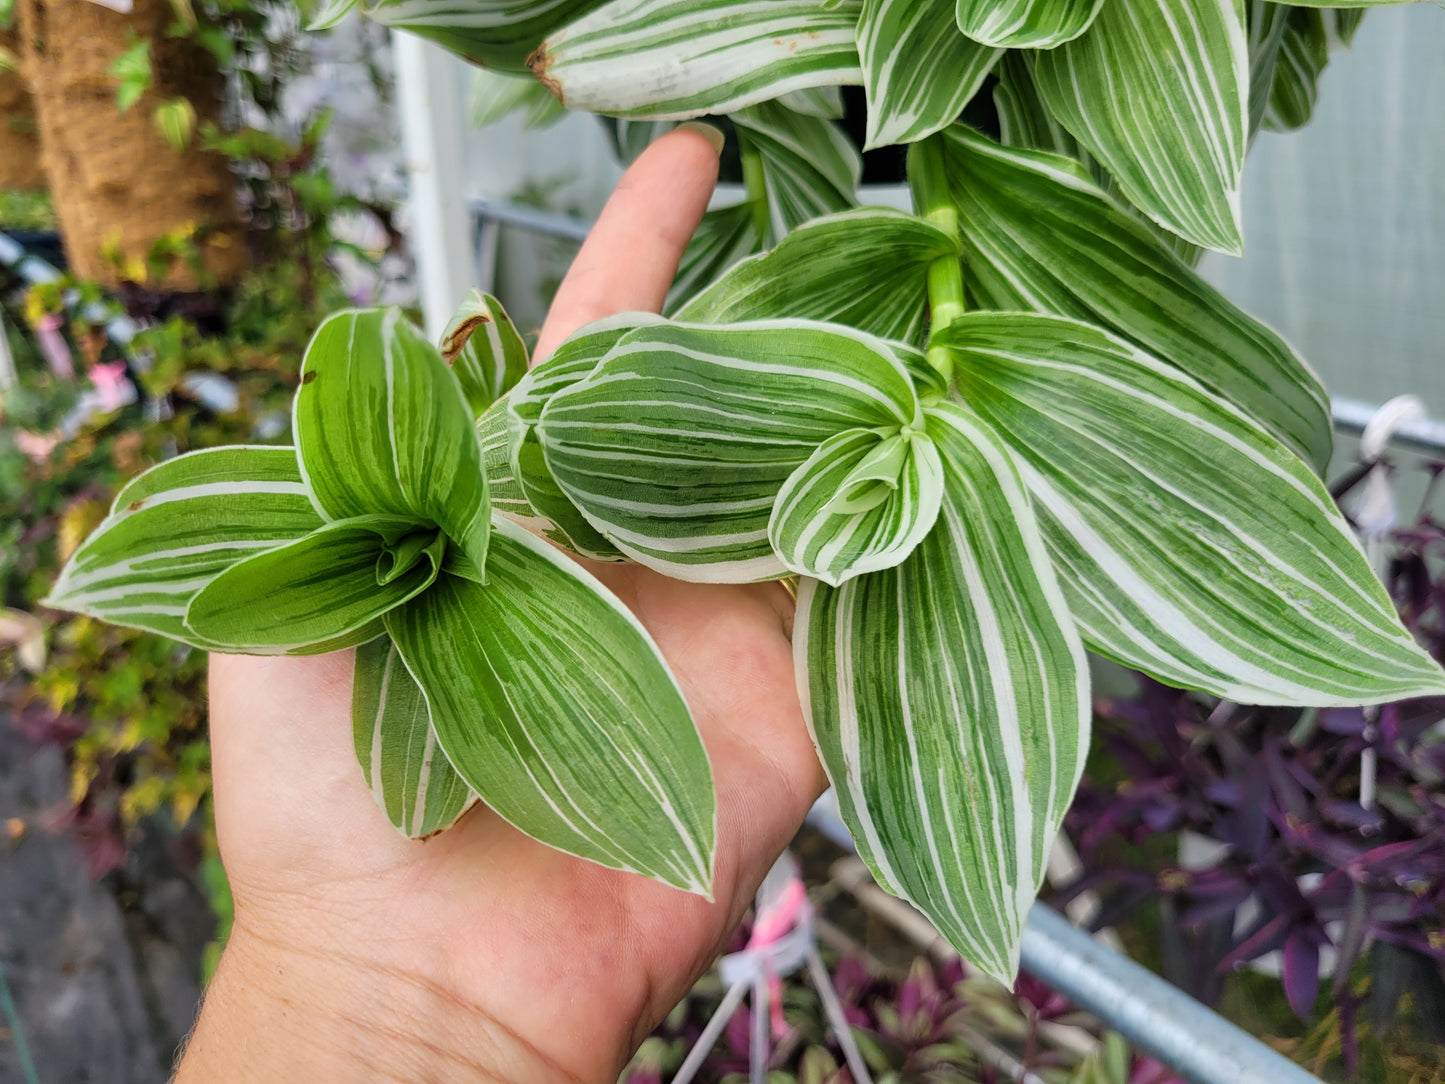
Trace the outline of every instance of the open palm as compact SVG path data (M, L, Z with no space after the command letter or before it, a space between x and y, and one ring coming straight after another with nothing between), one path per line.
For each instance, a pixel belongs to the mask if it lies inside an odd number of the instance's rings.
M709 962L825 782L798 707L789 637L793 603L780 585L718 586L679 583L635 566L590 565L648 628L677 677L712 758L719 796L715 903L556 852L526 837L483 806L474 807L455 828L422 843L402 839L374 804L351 750L350 652L310 659L215 656L212 665L212 735L218 837L236 901L236 927L179 1079L405 1079L606 1080ZM717 154L698 131L678 131L655 143L626 174L562 285L539 342L540 358L583 323L626 310L658 310L716 179Z

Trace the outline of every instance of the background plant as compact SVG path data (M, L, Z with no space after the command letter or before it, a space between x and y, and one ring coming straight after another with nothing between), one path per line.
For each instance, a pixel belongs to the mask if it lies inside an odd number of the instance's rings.
M1428 1078L1445 1016L1445 913L1439 891L1444 839L1440 790L1445 751L1440 732L1445 700L1428 698L1387 705L1375 712L1352 708L1308 711L1219 706L1145 680L1136 694L1099 700L1100 748L1070 816L1070 835L1078 842L1088 872L1064 890L1063 899L1091 887L1104 895L1096 922L1117 924L1130 915L1157 929L1157 944L1141 943L1175 982L1211 1004L1222 998L1237 1008L1273 980L1231 970L1268 956L1299 1022L1309 1025L1295 1043L1297 1055L1317 1065L1380 1080ZM1430 490L1416 520L1396 530L1389 542L1388 585L1408 624L1436 658L1442 656L1441 531ZM1373 797L1362 793L1365 750L1374 750L1378 765ZM1288 1034L1301 1028L1277 1017L1262 1025ZM1213 841L1181 850L1180 834Z
M200 47L226 85L226 106L217 112L198 102L185 144L224 158L228 177L237 178L244 246L256 260L248 273L223 287L177 295L169 277L176 268L199 268L202 233L186 223L141 249L126 250L103 235L90 238L120 282L110 293L74 274L32 289L0 273L0 301L20 383L5 392L0 426L0 506L6 510L0 572L5 607L24 614L47 648L44 664L31 673L8 651L0 655L5 699L26 731L62 743L71 753L76 834L91 851L97 873L124 859L135 820L159 809L206 835L205 798L209 789L208 751L204 735L204 656L153 636L63 617L38 605L63 561L100 519L123 482L144 467L186 451L235 441L262 442L284 438L303 348L322 318L385 280L368 270L399 246L381 177L358 188L336 178L321 146L335 142L332 111L303 96L314 60L300 32L301 15L281 4L225 2L175 8L167 32ZM98 362L123 363L140 399L116 412L77 406L94 392L83 376ZM50 195L39 192L0 192L0 229L31 231L55 226ZM72 382L49 373L29 331L44 314L54 314L83 379ZM143 330L128 350L109 342L96 312L129 315ZM154 90L157 69L137 62L107 82L115 91L126 85L127 70L140 93ZM64 260L55 239L28 232L24 242L53 261ZM365 73L384 104L388 90L384 70L371 63ZM113 114L121 105L111 93L99 105ZM143 40L129 47L150 57Z
M39 605L63 562L99 520L124 481L142 467L180 452L232 440L256 440L258 424L284 422L297 377L297 358L320 312L289 311L277 301L292 297L291 267L250 278L236 302L222 310L228 331L218 338L178 315L142 333L134 345L152 361L148 373L135 375L146 388L146 398L114 413L100 413L62 441L52 434L75 404L78 388L49 374L24 337L14 337L22 383L5 396L5 415L0 427L0 502L7 510L0 574L5 607L35 615L46 648L43 665L28 673L11 652L0 655L6 701L22 729L67 746L71 751L72 790L97 875L124 858L129 827L140 817L165 808L182 827L209 793L209 757L204 728L204 656L160 638L50 611ZM222 414L196 400L189 379L199 372L223 374L235 390L234 409ZM317 307L332 307L345 299L333 283L321 289ZM75 339L90 338L96 330L81 320Z
M996 1059L999 1053L1051 1084L1177 1084L1174 1076L1039 984L1024 979L1014 994L985 979L970 975L958 960L942 963L918 956L907 969L890 969L864 952L843 952L829 966L844 1010L869 1070L881 1084L906 1081L1002 1084L1018 1077ZM828 1038L820 1000L808 985L793 978L783 987L783 1010L788 1032L777 1041L770 1065L769 1084L841 1084L852 1079ZM620 1084L659 1084L678 1068L725 992L715 978L703 979L644 1044L621 1077ZM751 1015L745 1006L735 1014L698 1080L738 1084L748 1079ZM981 1038L995 1058L979 1056Z

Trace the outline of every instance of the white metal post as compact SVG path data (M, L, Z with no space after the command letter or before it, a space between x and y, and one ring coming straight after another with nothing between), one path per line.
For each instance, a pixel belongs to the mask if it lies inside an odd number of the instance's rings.
M473 281L472 233L466 200L463 160L464 121L462 113L457 60L441 48L414 35L395 31L392 36L396 65L397 99L410 187L410 238L417 267L421 306L428 335L437 339Z

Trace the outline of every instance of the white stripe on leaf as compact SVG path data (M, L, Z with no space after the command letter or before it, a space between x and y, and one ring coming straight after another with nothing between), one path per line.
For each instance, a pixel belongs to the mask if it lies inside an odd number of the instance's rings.
M715 831L715 804L708 758L682 696L654 643L626 608L577 564L509 521L496 516L487 587L444 575L428 592L386 615L387 627L426 697L440 746L461 777L493 810L526 833L557 849L706 895L710 892Z
M1084 656L1012 460L998 438L962 407L942 403L929 409L928 430L939 448L946 478L942 512L929 536L896 568L864 574L834 589L808 578L802 582L794 643L800 691L812 733L860 852L884 885L919 906L968 960L1004 982L1013 981L1024 915L1038 888L1047 851L1079 778L1088 735L1089 701Z
M426 700L390 639L384 636L357 649L354 664L352 704L353 734L357 756L367 783L380 809L397 829L410 838L422 838L453 824L475 799L437 748Z
M1015 451L1036 499L1041 525L1062 576L1076 618L1094 650L1170 682L1243 702L1328 705L1368 703L1445 691L1445 675L1405 631L1352 533L1309 468L1238 409L1172 368L1097 328L1066 319L1027 314L969 313L938 338L959 352L959 391Z

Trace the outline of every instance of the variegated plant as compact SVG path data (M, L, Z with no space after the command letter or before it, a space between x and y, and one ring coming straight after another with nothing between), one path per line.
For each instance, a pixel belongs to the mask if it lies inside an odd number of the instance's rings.
M1259 127L1294 128L1309 117L1316 81L1333 45L1349 43L1364 8L1410 0L1310 0L1289 4L1260 0L333 0L316 25L328 25L358 5L372 18L425 36L498 73L490 83L503 98L537 102L516 84L503 91L505 77L531 70L565 107L627 118L663 120L756 109L760 104L838 85L861 85L866 93L868 147L918 141L951 125L1001 62L1030 83L1054 133L1094 161L1143 216L1193 245L1237 253L1242 249L1239 190L1246 147ZM721 220L709 234L725 234Z
M1007 149L958 126L918 144L909 166L922 216L861 208L799 227L776 250L741 263L683 307L676 321L629 313L584 328L479 420L496 505L558 543L597 559L629 559L681 580L728 583L799 576L795 649L800 696L844 818L880 883L919 905L969 960L1005 980L1016 970L1019 937L1088 748L1087 648L1173 684L1255 704L1368 703L1445 691L1445 672L1412 641L1318 477L1331 443L1327 405L1315 377L1283 341L1207 287L1145 224L1113 203L1073 159ZM1013 312L968 309L962 269L968 267L973 298L997 298ZM1049 206L1061 185L1072 200Z
M578 564L493 510L474 417L521 374L527 359L521 339L493 302L480 296L465 306L445 342L453 367L395 310L346 311L323 323L305 354L294 410L295 448L228 447L182 455L143 474L120 492L108 517L71 558L51 593L48 604L157 632L205 649L258 654L315 654L357 645L352 709L356 750L366 779L392 823L416 838L451 825L476 796L522 830L559 849L698 893L710 892L714 842L714 794L706 752L676 683L648 634L623 606Z
M621 116L620 143L644 142L676 117L729 113L740 136L749 200L704 222L663 317L626 313L583 328L530 373L521 340L491 298L472 299L436 352L392 312L343 313L322 327L305 358L292 449L217 449L166 462L130 484L57 582L51 602L213 649L316 652L357 644L353 716L361 769L391 821L413 837L447 826L476 795L535 838L602 863L706 892L712 863L714 801L706 756L676 685L647 635L597 582L546 544L699 582L797 581L796 670L807 722L857 845L883 885L915 902L974 964L1007 981L1015 971L1022 925L1088 751L1088 649L1179 687L1261 704L1358 704L1445 692L1445 672L1412 642L1319 479L1332 450L1328 401L1314 373L1279 336L1232 305L1190 268L1200 246L1237 250L1239 168L1255 131L1302 124L1331 44L1352 34L1360 11L1218 0L378 0L368 15L427 35L512 79L528 65L565 104ZM843 83L864 86L870 143L906 142L916 213L853 207L859 159L834 125ZM999 139L953 122L991 75ZM549 114L513 82L506 99Z

